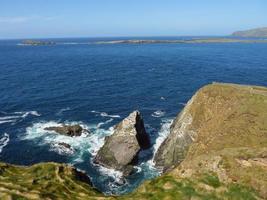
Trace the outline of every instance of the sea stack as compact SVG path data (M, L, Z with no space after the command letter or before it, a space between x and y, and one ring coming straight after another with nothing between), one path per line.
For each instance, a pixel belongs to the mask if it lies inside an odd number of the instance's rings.
M105 142L101 149L98 152L94 160L94 162L108 168L111 168L123 172L124 176L129 175L132 171L133 167L137 162L138 158L138 154L142 149L146 149L150 147L150 142L149 137L145 129L143 120L141 115L139 111L134 111L126 118L114 127L114 132L112 135L105 138Z

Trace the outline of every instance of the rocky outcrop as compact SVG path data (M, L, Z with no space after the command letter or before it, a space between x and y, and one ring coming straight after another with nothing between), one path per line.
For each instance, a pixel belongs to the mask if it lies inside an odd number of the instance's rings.
M140 150L149 148L150 144L149 137L145 129L143 120L139 111L134 111L125 119L115 126L114 133L110 136L106 137L104 145L99 151L95 157L94 162L109 168L115 169L123 172L125 176L129 175L132 170L132 166L136 164L138 158L138 154Z
M45 130L50 131L54 131L60 134L73 137L76 136L81 136L81 135L83 131L87 131L88 130L84 130L80 125L63 125L63 126L47 127L46 126Z

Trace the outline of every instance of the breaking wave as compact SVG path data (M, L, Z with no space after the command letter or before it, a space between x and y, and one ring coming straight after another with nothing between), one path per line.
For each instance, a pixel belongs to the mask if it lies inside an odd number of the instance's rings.
M170 132L170 128L173 121L172 119L164 119L161 124L161 128L159 132L158 137L156 140L154 145L153 146L153 158L151 160L151 164L154 165L154 158L157 151L164 140L166 139Z
M44 128L55 126L60 126L63 124L53 121L43 122L35 123L31 126L26 128L26 133L20 138L23 140L31 140L35 141L39 145L49 145L51 151L55 152L62 155L69 155L71 158L71 163L73 164L83 162L83 155L90 153L93 157L104 143L105 136L112 134L112 128L108 130L97 128L97 125L87 125L81 122L69 122L63 123L69 125L79 124L82 128L90 131L91 133L83 132L81 136L73 137L58 134L53 131L48 131Z
M3 149L8 143L10 139L9 140L9 135L7 133L3 133L5 134L0 138L0 153L1 153Z

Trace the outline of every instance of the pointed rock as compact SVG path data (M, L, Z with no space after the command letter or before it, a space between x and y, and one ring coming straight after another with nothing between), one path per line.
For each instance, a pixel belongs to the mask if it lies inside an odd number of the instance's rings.
M139 111L134 111L125 119L115 126L114 132L112 135L105 138L105 143L98 152L94 160L94 162L99 164L105 167L114 169L123 172L125 176L129 175L131 173L133 165L137 163L138 158L138 154L141 149L146 149L150 147L150 142L149 137L145 129L143 120L141 115Z

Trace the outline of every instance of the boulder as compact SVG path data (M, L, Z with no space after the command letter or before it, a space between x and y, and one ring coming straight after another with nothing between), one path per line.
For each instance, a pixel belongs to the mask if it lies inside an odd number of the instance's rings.
M111 168L123 172L124 176L129 175L132 171L133 167L137 162L138 158L138 154L142 149L146 149L150 147L150 142L149 137L145 129L143 120L141 115L139 111L134 111L125 119L115 126L114 131L112 135L105 138L105 143L98 152L94 160L94 162L108 168Z
M81 135L84 130L80 125L64 125L62 126L50 127L46 127L45 130L52 131L54 131L60 134L73 137L76 136L81 136Z

